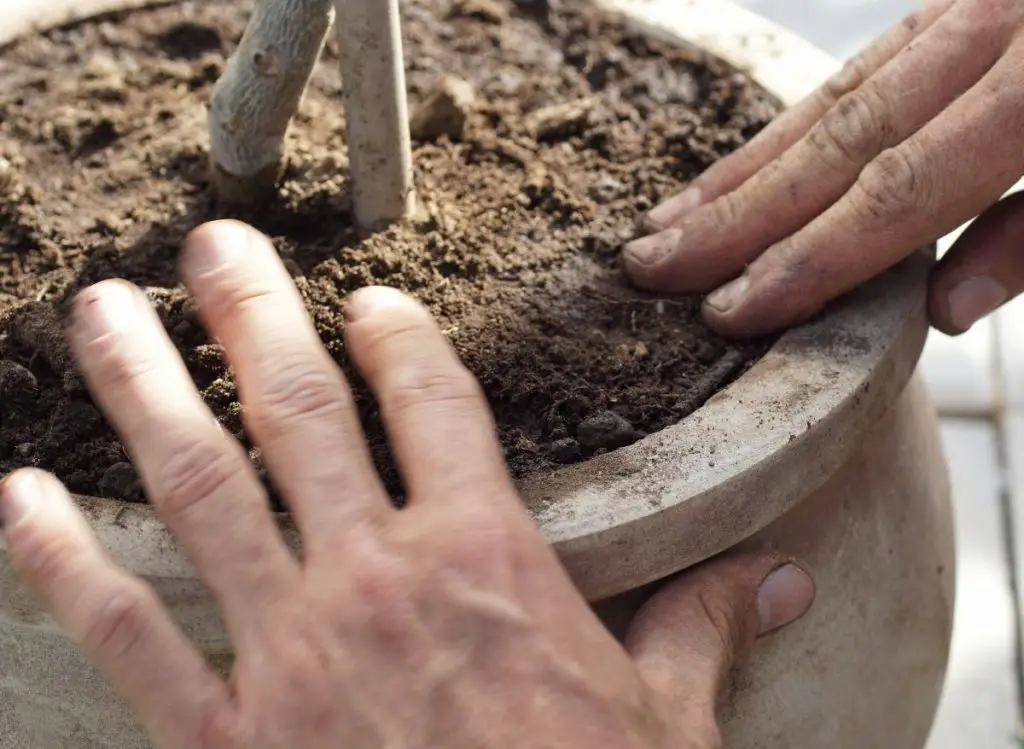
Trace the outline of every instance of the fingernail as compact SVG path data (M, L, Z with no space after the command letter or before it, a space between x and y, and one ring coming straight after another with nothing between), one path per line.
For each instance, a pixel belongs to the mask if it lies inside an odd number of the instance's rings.
M706 300L706 304L718 312L723 313L727 312L739 304L747 292L749 285L749 280L747 276L743 275L713 292Z
M389 287L368 287L354 292L345 303L344 312L347 321L352 322L365 318L389 308L409 307L414 304L412 300L400 291Z
M0 483L0 527L4 532L8 532L28 516L37 505L42 489L39 481L33 470L23 470L10 475Z
M1006 288L989 276L978 276L963 281L950 292L948 299L951 323L960 331L967 331L978 321L1003 305L1010 298Z
M766 577L759 587L757 598L757 606L759 618L759 635L765 634L791 623L805 614L812 604L815 594L814 584L808 574L795 564L789 563L775 570Z
M82 292L74 303L73 322L77 334L87 341L91 341L119 330L131 323L136 314L137 294L134 288L126 282L114 280L102 282Z
M185 254L185 268L192 277L199 278L213 274L226 266L236 262L246 253L257 234L255 230L237 221L223 220L208 223L192 233L186 241Z
M678 229L670 229L657 234L631 241L623 247L623 252L628 259L642 265L655 265L661 262L677 248L682 239L682 231Z
M690 187L679 194L661 203L646 214L645 221L652 227L656 229L665 229L691 213L702 204L702 193L698 187Z

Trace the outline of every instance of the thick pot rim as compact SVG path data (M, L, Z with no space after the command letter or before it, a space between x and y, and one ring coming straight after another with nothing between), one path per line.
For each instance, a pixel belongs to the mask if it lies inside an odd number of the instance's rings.
M596 601L673 574L731 547L770 524L820 486L846 460L864 432L895 400L913 373L927 334L925 280L933 260L928 248L843 299L811 323L791 330L749 371L683 421L636 444L582 463L519 482L522 497L587 600ZM744 71L788 107L813 91L839 63L800 37L729 0L594 0L609 9L623 13L648 34L711 54ZM94 530L119 563L145 578L195 579L196 573L150 506L79 497ZM106 13L164 4L170 0L8 0L0 46L25 35ZM298 548L297 530L286 515L278 519L288 543Z

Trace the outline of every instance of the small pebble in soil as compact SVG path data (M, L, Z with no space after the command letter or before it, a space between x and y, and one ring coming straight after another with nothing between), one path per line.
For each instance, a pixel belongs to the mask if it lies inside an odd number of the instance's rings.
M569 436L569 430L563 419L556 418L551 420L551 423L549 427L550 434L550 438L553 442L564 439Z
M505 7L495 0L456 0L453 9L453 15L458 15L469 18L473 18L490 23L499 24L508 20L508 13Z
M104 236L117 236L124 230L124 223L113 213L106 212L96 216L92 230Z
M580 460L582 454L579 442L571 438L564 438L552 442L550 446L550 454L552 459L558 463L567 464L575 463Z
M111 53L100 52L94 54L88 58L82 69L84 78L88 80L118 79L122 78L121 67Z
M611 411L603 411L581 422L577 430L577 438L582 448L588 451L595 451L601 449L613 450L636 442L641 436L626 419Z
M442 78L433 92L429 94L414 112L410 121L411 138L422 142L435 140L443 136L455 141L462 136L468 116L475 101L475 93L471 84L460 78L448 75Z
M122 499L134 496L139 489L139 482L137 474L132 465L126 462L120 462L112 465L105 471L98 483L98 488L104 497Z
M14 403L23 402L32 398L37 394L39 385L37 380L30 370L15 362L7 360L0 360L0 407L6 401Z
M594 96L582 99L553 105L537 110L528 116L526 124L538 140L545 140L563 136L588 121L597 104L597 100Z
M604 177L589 189L589 193L591 198L600 204L605 204L621 198L627 194L628 189L626 185L619 180L609 177Z

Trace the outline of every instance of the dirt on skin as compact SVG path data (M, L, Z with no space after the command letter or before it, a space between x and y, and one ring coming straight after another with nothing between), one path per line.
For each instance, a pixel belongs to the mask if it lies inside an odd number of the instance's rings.
M736 346L714 335L699 319L700 298L654 298L629 288L616 263L621 244L634 235L637 216L758 132L777 113L776 103L746 78L703 56L649 40L581 0L407 0L402 7L411 111L429 100L438 113L414 113L416 181L427 214L423 220L363 240L353 231L336 44L331 40L287 140L288 165L275 198L250 215L239 215L272 237L307 303L325 346L353 381L362 418L383 476L398 499L403 487L390 459L376 404L346 358L341 304L349 292L372 283L395 286L424 301L487 393L511 470L517 476L544 471L626 445L684 418L765 352L770 340ZM228 215L216 202L208 180L205 103L247 21L250 1L223 0L217 3L185 2L99 19L19 42L0 52L0 475L27 465L54 471L76 493L143 502L138 480L123 447L89 397L67 352L62 326L68 300L82 287L110 277L126 278L146 289L211 410L247 446L236 390L218 347L209 341L178 278L178 254L184 236L201 222Z

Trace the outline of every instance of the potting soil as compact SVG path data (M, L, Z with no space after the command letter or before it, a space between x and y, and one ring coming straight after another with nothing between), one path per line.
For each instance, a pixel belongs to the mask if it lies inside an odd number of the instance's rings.
M274 199L256 210L241 213L218 206L209 182L205 102L245 27L250 0L224 0L216 3L183 2L99 19L23 40L0 52L0 475L27 465L54 471L76 493L137 501L145 499L124 448L88 395L67 352L62 326L68 300L84 286L114 276L145 287L211 410L248 447L234 384L217 345L210 343L178 278L178 253L185 234L204 221L229 215L248 221L272 237L309 307L324 344L349 377L378 466L396 497L402 492L374 401L347 361L341 305L348 293L371 283L398 287L423 300L487 394L513 475L545 471L632 443L685 417L762 355L772 341L732 344L712 333L699 318L699 297L653 297L630 288L617 265L620 246L634 235L638 216L758 132L778 112L774 101L747 78L700 54L651 40L581 0L407 0L402 7L411 111L456 78L472 86L474 101L453 114L420 113L415 142L416 181L424 211L419 220L363 240L352 225L336 41L330 40L287 141L287 165Z

